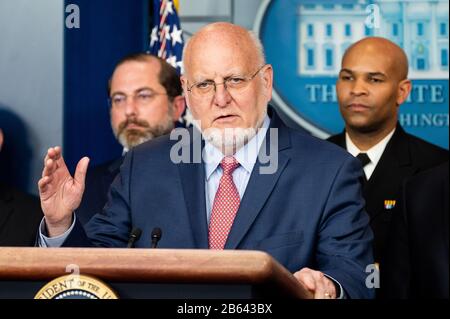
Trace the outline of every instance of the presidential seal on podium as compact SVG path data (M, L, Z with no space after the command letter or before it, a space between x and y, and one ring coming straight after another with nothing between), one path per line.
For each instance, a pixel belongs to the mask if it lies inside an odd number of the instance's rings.
M34 299L118 299L117 294L109 287L106 284L99 280L90 276L82 275L74 275L72 274L59 277L53 280L40 289L38 293L35 295Z

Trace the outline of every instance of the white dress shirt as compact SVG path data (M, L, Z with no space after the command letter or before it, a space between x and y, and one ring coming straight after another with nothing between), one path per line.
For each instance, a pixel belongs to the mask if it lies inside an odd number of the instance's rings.
M360 153L366 153L371 161L371 162L364 166L364 170L367 180L369 180L377 165L389 141L392 137L395 131L395 127L388 135L370 149L365 151L361 151L352 141L348 134L349 133L345 133L346 141L346 145L347 151L356 157Z

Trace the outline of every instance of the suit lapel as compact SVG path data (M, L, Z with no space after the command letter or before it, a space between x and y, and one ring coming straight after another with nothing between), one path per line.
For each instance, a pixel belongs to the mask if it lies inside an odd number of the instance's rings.
M117 174L119 171L121 165L122 165L124 158L124 156L122 156L111 162L112 163L108 166L107 171L108 175L117 175Z
M182 163L178 164L184 198L190 222L196 248L208 249L208 228L206 216L205 182L205 176L203 163L195 163L192 158L193 154L192 153L198 150L192 145L196 143L201 143L201 150L203 147L203 142L199 132L193 133L195 129L189 129L192 140L190 144L191 155L190 159L191 163Z
M397 126L396 131L387 145L371 177L366 184L364 190L365 195L380 191L390 187L389 185L401 185L402 180L405 175L405 170L409 170L411 165L410 151L408 145L405 141L405 133L399 124ZM385 176L389 176L392 182L388 183ZM385 198L388 199L395 199L393 198ZM392 190L395 192L399 190Z
M269 130L263 143L266 143L266 150L276 150L278 153L278 167L275 173L271 174L260 174L260 168L266 165L259 162L260 156L255 164L248 184L232 227L225 245L225 249L236 249L237 247L248 231L265 204L273 190L278 180L289 161L289 157L281 151L290 147L290 138L289 133L276 114L273 111L271 128L278 128L278 140L271 139L270 129Z
M102 181L103 185L102 185L104 192L104 194L107 194L112 183L117 175L118 175L119 171L124 159L124 156L122 156L117 159L113 161L109 164L102 177Z

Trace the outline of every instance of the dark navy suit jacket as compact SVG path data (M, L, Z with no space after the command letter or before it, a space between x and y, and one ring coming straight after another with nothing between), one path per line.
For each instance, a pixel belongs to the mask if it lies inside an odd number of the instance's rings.
M265 251L292 272L308 267L322 271L339 281L350 298L373 298L373 291L365 287L366 266L373 263L371 246L372 234L364 207L359 179L362 175L360 162L339 147L287 127L270 108L271 128L278 128L278 138L269 130L265 142L268 149L276 143L278 148L278 168L274 174L260 174L260 167L265 165L258 161L255 165L224 249L244 249ZM102 213L94 216L84 229L78 222L63 246L80 246L125 247L132 227L142 228L142 235L136 243L136 247L149 247L151 230L159 226L163 232L158 248L208 248L208 230L205 200L205 174L203 163L172 163L170 156L171 148L178 141L171 141L167 135L138 146L127 154L118 176L112 184L108 201ZM192 134L189 141L179 142L186 146L199 145L199 134Z
M104 206L107 201L107 197L109 190L111 184L119 172L119 168L123 161L123 157L122 156L106 163L88 169L85 182L85 189L82 200L79 207L76 211L77 219L84 225L97 213L101 212Z

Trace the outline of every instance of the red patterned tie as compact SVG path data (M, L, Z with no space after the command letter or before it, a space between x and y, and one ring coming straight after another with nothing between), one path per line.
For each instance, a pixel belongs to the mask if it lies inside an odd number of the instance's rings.
M240 203L240 199L238 191L233 181L232 172L240 165L235 158L231 156L223 157L221 164L220 164L223 170L223 174L220 180L219 186L214 199L209 228L209 249L223 249Z

